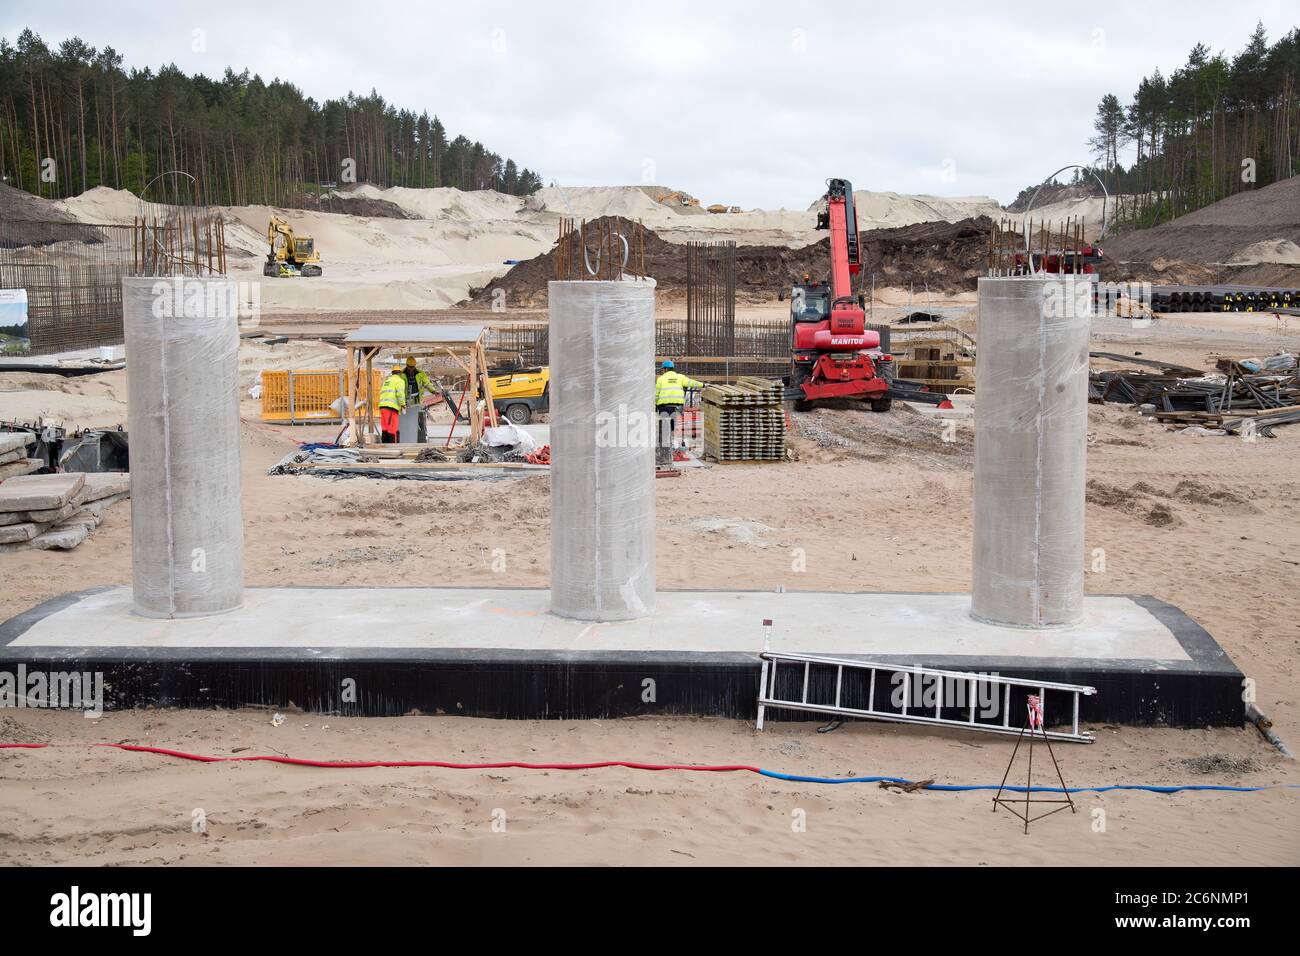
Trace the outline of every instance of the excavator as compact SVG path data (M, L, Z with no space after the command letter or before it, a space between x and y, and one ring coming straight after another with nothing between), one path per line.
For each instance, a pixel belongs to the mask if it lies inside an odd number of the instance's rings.
M268 225L267 235L269 250L264 267L264 275L268 277L317 277L322 275L321 258L310 236L295 235L291 226L284 220L272 215Z
M882 369L893 357L882 352L879 333L866 328L866 315L860 298L852 293L852 276L862 271L856 209L851 183L845 179L833 178L828 181L827 209L819 215L817 228L830 230L831 283L814 282L806 274L803 283L794 285L791 292L792 365L789 385L795 392L795 410L805 411L817 400L840 398L860 399L869 402L873 412L887 412L891 406L890 383Z

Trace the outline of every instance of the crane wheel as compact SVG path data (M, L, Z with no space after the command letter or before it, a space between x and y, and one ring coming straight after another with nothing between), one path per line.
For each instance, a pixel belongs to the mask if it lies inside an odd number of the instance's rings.
M888 398L874 399L870 401L870 407L872 412L881 413L888 412L892 406L892 399Z

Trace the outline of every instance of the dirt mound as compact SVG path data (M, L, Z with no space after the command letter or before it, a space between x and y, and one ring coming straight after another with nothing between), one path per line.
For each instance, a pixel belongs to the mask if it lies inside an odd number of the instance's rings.
M887 286L926 288L931 292L955 293L975 290L978 277L985 270L989 235L993 224L991 219L982 216L953 222L930 222L890 229L876 230L861 234L863 273L868 283L874 273L876 287ZM829 247L829 240L822 244L821 268L825 271Z
M337 213L371 218L412 219L418 218L394 202L359 194L334 193L321 198L311 194L301 194L291 197L284 208L308 210L329 213Z
M1213 753L1204 755L1182 758L1170 763L1192 773L1204 775L1222 775L1235 776L1247 773L1252 773L1261 769L1259 761L1252 755L1242 756L1220 753Z
M972 290L984 265L991 220L983 217L954 223L933 222L861 233L863 275L868 286L874 273L877 287L910 285L933 292L953 293ZM805 247L739 245L736 254L737 297L743 301L768 301L806 274L824 280L829 268L829 237ZM466 306L490 306L500 289L513 307L545 307L547 300L547 283L555 277L555 249L518 264L461 303ZM657 281L659 294L673 297L686 294L686 258L684 245L663 240L653 229L645 228L645 272ZM638 226L624 217L604 217L587 224L593 234L607 223L629 237Z
M32 221L45 222L76 223L80 221L62 209L53 201L42 198L22 190L0 183L0 220L9 221Z
M1300 176L1264 187L1240 193L1156 227L1121 234L1103 243L1108 259L1151 263L1161 259L1208 264L1242 263L1246 259L1258 259L1262 250L1290 248L1285 243L1300 243Z

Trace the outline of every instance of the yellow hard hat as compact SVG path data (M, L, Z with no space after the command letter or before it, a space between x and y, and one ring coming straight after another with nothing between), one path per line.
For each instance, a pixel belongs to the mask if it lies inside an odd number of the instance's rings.
M408 356L405 363L407 367L416 367L416 361L413 356Z
M392 371L394 373L401 373L403 370L403 366L400 362L394 364Z

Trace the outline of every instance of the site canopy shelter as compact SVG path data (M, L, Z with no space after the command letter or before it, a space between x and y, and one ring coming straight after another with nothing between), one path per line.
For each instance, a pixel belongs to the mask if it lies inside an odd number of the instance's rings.
M470 420L469 444L478 445L485 424L494 426L499 422L491 402L486 351L486 327L478 324L412 325L364 325L345 336L349 406L352 441L359 447L378 441L378 394L371 395L374 368L383 369L380 354L391 351L393 364L403 364L409 355L423 366L439 366L464 376L466 385L460 401Z

